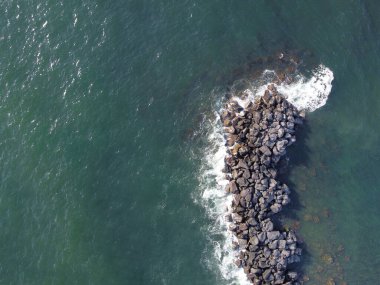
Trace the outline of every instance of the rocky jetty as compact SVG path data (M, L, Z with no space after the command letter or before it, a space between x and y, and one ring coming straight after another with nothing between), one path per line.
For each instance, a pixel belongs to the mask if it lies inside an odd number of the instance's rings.
M276 228L271 217L282 210L282 208L290 202L288 186L277 180L277 165L282 156L286 153L286 148L296 141L295 130L303 121L304 113L300 112L282 96L277 92L274 85L270 85L262 97L244 108L232 99L228 101L221 115L221 120L224 126L226 141L228 150L225 159L225 172L229 182L226 188L226 192L233 194L233 199L230 211L227 215L230 230L236 238L233 245L238 254L235 264L243 268L248 278L254 284L298 284L298 273L288 270L288 265L300 261L301 250L298 246L296 234L291 230L281 230Z

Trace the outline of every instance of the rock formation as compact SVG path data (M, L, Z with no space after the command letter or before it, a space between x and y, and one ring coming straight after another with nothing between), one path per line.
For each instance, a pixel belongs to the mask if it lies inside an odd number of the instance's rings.
M287 269L289 264L300 261L301 250L298 246L297 239L295 232L276 229L271 217L278 212L290 202L288 186L277 180L277 164L282 156L286 153L286 148L296 141L295 134L295 128L303 122L304 113L300 112L276 91L274 85L270 85L262 97L244 108L232 99L228 101L221 117L224 128L228 152L225 158L225 172L229 182L226 188L227 192L233 195L231 210L226 217L230 221L229 228L237 239L232 246L238 251L238 256L235 262L237 266L242 267L253 284L298 284L298 274Z

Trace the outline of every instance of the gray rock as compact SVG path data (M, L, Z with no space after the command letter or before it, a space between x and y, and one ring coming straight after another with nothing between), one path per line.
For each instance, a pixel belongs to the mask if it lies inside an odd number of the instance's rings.
M277 259L278 258L280 257L280 251L277 249L273 250L273 254L272 252L273 257Z
M258 240L257 236L254 236L250 238L249 243L253 245L254 245L254 246L259 244L259 240Z
M284 136L285 132L286 131L282 128L280 128L277 133L277 135L280 139L281 138Z
M298 273L296 272L290 271L292 272L288 272L287 275L290 279L294 281L298 279Z
M300 262L300 257L297 255L292 255L288 257L288 262L289 264L294 263Z
M279 140L276 144L277 147L280 148L284 148L288 143L289 142L285 139L281 139L283 140Z
M225 221L230 222L232 222L232 219L231 214L226 214L225 217Z
M275 240L273 241L268 244L268 248L273 250L277 248L278 246L278 240Z
M286 243L287 245L286 240L279 240L278 247L280 249L285 249L286 247Z
M242 191L241 189L240 196L240 197L244 197L248 195L249 192L248 189L243 189Z
M266 259L268 259L269 258L271 254L271 250L267 247L264 247L263 250L263 254Z
M284 284L285 276L281 275L283 274L279 272L276 272L274 275L275 281L274 283L275 285L279 285Z
M250 174L249 170L245 169L244 168L243 175L242 174L243 178L248 179L251 177L251 172Z
M228 186L229 188L229 192L232 193L237 193L238 191L238 189L235 181L232 180L232 182L231 180Z
M270 208L273 213L277 213L281 211L282 207L280 204L276 203L274 204L270 207Z
M246 146L241 146L238 151L238 152L241 156L245 156L249 151L249 148Z
M263 275L263 279L266 281L270 281L272 276L273 279L273 277L271 273L271 269L268 269L264 271L262 277Z
M248 227L245 223L241 223L240 225L239 223L239 229L240 231L244 231L248 229Z
M267 262L265 258L263 258L259 260L258 263L258 267L263 268L261 269L266 268L267 268L269 267Z
M255 226L259 223L252 217L248 219L247 222L248 224L252 226Z
M259 240L259 241L263 243L266 239L266 233L264 232L262 232L257 235L257 236Z
M262 152L260 153L262 153L267 156L271 156L272 153L269 148L265 145L264 145L258 149Z
M248 186L248 182L245 178L241 177L239 177L236 181L237 184L242 187L242 186L245 187L243 186Z
M268 232L273 230L273 224L269 219L265 221L264 222L264 223L262 227L264 230Z
M248 243L249 242L245 239L238 239L238 241L239 245L243 247L247 245Z
M278 239L280 236L280 232L278 231L270 231L268 232L267 233L267 238L270 242L271 241Z
M287 128L292 129L294 129L294 123L292 122L287 122Z
M232 219L235 223L241 223L243 221L243 217L236 213L232 213L231 215Z
M237 168L249 169L248 165L247 164L244 160L240 159L236 167Z
M231 134L234 134L235 132L235 131L234 127L230 126L231 127L224 127L224 132Z

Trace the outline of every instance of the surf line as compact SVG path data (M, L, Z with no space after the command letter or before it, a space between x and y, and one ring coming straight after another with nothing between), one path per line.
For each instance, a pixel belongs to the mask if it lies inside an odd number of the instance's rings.
M272 219L273 215L279 213L290 201L290 190L287 185L277 180L277 165L282 156L286 155L286 149L296 141L295 134L297 127L303 123L305 112L300 111L279 93L274 84L269 84L263 95L252 102L244 104L234 97L228 101L220 115L227 147L224 169L228 183L225 189L233 198L226 217L229 231L233 233L234 238L233 247L238 253L234 263L239 267L243 268L248 280L254 284L299 284L298 280L299 276L297 272L288 270L288 264L299 262L302 251L296 236L292 230L286 230L276 229Z

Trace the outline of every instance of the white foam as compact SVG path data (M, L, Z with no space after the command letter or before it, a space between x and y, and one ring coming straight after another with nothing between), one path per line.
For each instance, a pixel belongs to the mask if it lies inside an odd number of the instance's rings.
M208 235L213 246L213 256L207 256L206 264L213 270L217 266L223 278L230 284L251 285L242 268L237 268L234 262L236 252L232 248L232 241L236 239L232 233L228 230L228 223L225 219L225 215L230 209L232 199L232 195L227 195L224 190L228 182L223 172L224 164L224 160L227 150L224 137L222 124L219 118L219 112L215 112L215 117L204 126L208 131L208 146L203 152L202 160L199 178L201 193L201 202L210 217L215 222L208 229ZM301 75L296 76L295 80L290 84L281 84L276 86L279 92L285 96L291 103L301 110L313 111L325 105L332 88L332 82L334 78L332 71L323 65L321 65L313 71L310 80ZM236 102L244 108L251 102L263 95L268 85L272 83L276 76L274 71L266 70L258 81L252 83L250 89L245 90L243 96L237 96L233 98Z
M213 257L207 257L211 271L216 264L223 278L233 284L248 285L250 284L243 270L236 267L234 261L236 252L232 248L232 241L236 238L227 229L228 223L225 219L225 215L230 207L232 200L232 195L227 195L224 190L228 182L225 177L222 171L224 167L224 159L227 150L225 144L222 125L218 113L215 113L215 119L209 122L208 126L209 130L207 139L209 143L202 161L202 167L200 177L200 187L202 190L201 201L207 211L208 215L216 222L208 227L208 234L213 245Z
M307 79L301 75L297 76L295 82L290 84L282 84L278 87L278 91L286 97L288 101L292 103L296 107L300 110L304 110L312 112L326 104L327 100L332 88L332 81L334 80L334 76L332 71L324 65L320 65L319 67L314 70L311 78Z
M312 112L326 104L332 88L332 82L334 78L333 72L327 67L321 64L312 71L312 75L309 79L299 73L290 84L284 82L279 85L275 84L278 91L291 103L298 109ZM248 96L244 99L234 97L235 101L244 107L251 101L258 97L263 95L269 84L271 84L275 76L275 71L265 70L262 77L259 81L261 85L253 84L253 88L243 91Z

